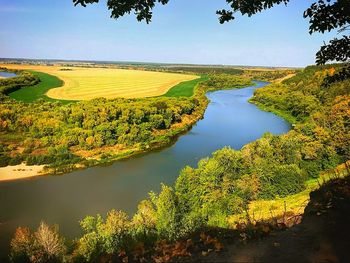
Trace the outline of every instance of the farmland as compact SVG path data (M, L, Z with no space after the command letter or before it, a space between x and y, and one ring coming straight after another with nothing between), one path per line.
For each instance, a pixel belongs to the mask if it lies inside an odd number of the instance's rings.
M47 91L53 88L61 87L64 84L63 81L56 77L52 75L41 72L31 71L32 74L38 77L39 77L40 81L39 83L33 86L29 86L15 91L9 94L10 97L16 100L26 102L33 102L38 99L43 99L46 101L54 101L56 100L50 98L45 95ZM71 101L67 101L63 100L60 102L64 103L68 103Z
M193 95L194 91L194 87L201 82L204 81L208 80L208 77L204 75L201 78L188 81L180 83L177 85L173 87L165 94L162 96L169 97L190 97Z
M61 100L87 100L100 97L109 98L137 98L159 96L164 94L171 88L183 82L192 81L200 77L193 75L172 73L154 72L139 70L133 70L106 68L85 68L75 67L65 68L57 66L12 65L6 65L7 68L14 69L20 69L33 70L46 73L57 77L64 82L64 86L51 89L47 91L46 95L50 98Z

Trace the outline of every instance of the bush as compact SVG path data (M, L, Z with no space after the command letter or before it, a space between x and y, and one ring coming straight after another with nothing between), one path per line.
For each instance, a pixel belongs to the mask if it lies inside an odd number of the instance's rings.
M24 159L23 156L19 155L16 155L16 156L10 159L8 163L8 165L15 166L13 165L18 165L22 163Z
M320 171L322 170L322 166L319 162L315 161L302 161L300 165L300 168L305 171L307 176L310 178L318 178L319 176Z
M9 156L0 154L0 167L4 167L8 166L11 160L11 158Z
M262 185L261 190L260 197L268 199L272 199L278 197L285 197L289 195L295 194L305 189L305 178L302 174L302 172L297 165L294 164L290 165L280 165L275 167L269 175L261 177L261 181Z

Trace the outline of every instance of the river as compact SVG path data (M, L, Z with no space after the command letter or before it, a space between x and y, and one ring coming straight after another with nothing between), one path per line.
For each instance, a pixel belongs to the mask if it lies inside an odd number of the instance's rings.
M37 227L41 219L51 224L55 223L59 224L61 233L65 236L71 238L76 236L80 233L78 221L87 215L104 214L112 208L125 210L130 213L134 212L139 201L147 197L148 192L152 190L159 191L161 183L173 184L181 169L186 165L195 166L200 159L211 155L212 152L225 146L230 146L235 149L239 149L244 145L259 138L265 133L281 134L288 132L291 128L290 124L274 114L262 111L247 101L253 94L255 89L265 86L268 83L258 82L256 86L240 89L217 91L206 94L210 101L204 117L187 133L179 137L177 141L170 147L115 163L105 167L95 167L59 176L38 177L33 179L0 183L0 256L8 251L9 241L17 226L24 226Z
M0 79L1 77L4 78L9 78L17 76L17 74L16 73L8 72L0 71Z

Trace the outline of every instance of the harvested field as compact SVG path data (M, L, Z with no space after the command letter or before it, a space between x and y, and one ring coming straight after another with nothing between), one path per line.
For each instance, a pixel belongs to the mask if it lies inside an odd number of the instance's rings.
M137 98L157 96L163 95L171 88L182 82L189 81L199 78L199 76L193 75L169 73L134 70L103 68L90 68L70 67L46 66L24 65L10 65L6 64L1 66L13 69L22 69L33 70L50 74L56 76L65 82L62 87L49 90L46 95L51 98L62 100L87 100L100 97L109 98L115 98L119 97L128 98Z

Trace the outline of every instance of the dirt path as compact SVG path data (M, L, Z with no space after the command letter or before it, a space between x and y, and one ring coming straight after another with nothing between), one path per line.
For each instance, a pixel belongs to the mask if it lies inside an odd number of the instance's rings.
M280 83L283 82L283 81L291 78L295 76L297 74L294 73L292 74L290 74L282 78L277 79L274 81L272 82L276 83Z
M306 209L301 223L286 231L273 234L266 238L258 241L252 241L247 244L243 244L239 242L233 244L227 245L225 251L200 258L195 262L270 262L340 262L350 262L350 176L345 179L339 179L324 186L319 190L311 193L311 200Z

